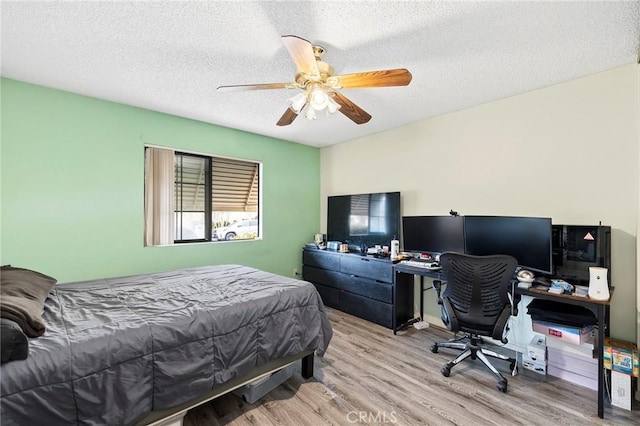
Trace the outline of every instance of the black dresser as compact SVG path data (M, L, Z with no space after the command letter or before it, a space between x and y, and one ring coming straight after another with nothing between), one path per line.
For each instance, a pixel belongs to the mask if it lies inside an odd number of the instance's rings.
M356 254L335 252L323 250L304 248L303 253L303 278L315 285L325 305L392 329L396 324L402 324L413 318L413 276L398 274L396 285L396 301L394 297L393 263L388 259L378 258ZM396 320L392 321L395 302Z

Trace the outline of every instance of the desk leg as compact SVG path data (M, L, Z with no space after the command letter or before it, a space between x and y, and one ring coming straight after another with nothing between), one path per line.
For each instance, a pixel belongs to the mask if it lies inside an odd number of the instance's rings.
M421 274L420 279L420 296L419 294L420 300L420 321L424 321L424 311L423 307L424 303L424 278Z
M604 353L605 323L605 306L600 304L597 308L598 330L598 346L597 350L598 358L598 418L604 418L604 378L606 373L604 367Z
M403 323L398 323L397 315L398 307L397 309L398 299L398 285L411 285L411 291L414 291L413 285L415 284L414 274L394 271L393 279L392 298L392 328L394 335L398 333L396 332L405 328L413 324L422 319L422 316L419 318L414 317L414 301L415 299L412 295L410 298L411 302L409 307L410 311L409 313L410 319ZM403 307L402 309L403 313L407 307ZM411 278L411 282L405 282L410 278ZM407 277L407 280L403 279ZM404 288L403 291L407 291ZM422 303L421 308L422 310Z

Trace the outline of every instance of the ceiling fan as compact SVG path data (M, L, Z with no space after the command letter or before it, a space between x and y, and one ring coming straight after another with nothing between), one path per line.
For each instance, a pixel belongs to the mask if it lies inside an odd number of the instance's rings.
M289 100L291 104L277 122L278 126L290 125L306 107L305 118L316 119L316 112L324 110L329 114L339 111L357 124L363 124L371 120L371 115L344 96L337 90L344 89L374 87L407 86L411 81L413 75L405 68L372 71L335 76L333 66L321 60L325 53L325 49L321 46L314 45L305 39L292 35L284 35L282 40L297 68L294 82L220 86L216 90L225 91L235 91L277 89L302 89L303 91Z

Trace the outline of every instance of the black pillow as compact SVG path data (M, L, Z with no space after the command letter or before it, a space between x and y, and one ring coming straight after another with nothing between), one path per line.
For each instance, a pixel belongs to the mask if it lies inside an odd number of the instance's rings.
M22 360L27 358L29 345L27 337L22 331L19 325L15 322L4 318L0 318L0 348L1 358L0 363L4 364L5 363L14 360Z
M0 316L13 321L17 323L25 334L30 337L39 337L45 332L45 326L42 315L46 298L55 284L57 279L35 271L7 266L3 266L0 271Z

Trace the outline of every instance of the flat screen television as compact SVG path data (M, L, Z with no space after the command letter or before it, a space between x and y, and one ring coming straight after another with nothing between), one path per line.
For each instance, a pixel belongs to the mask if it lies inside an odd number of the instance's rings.
M595 225L553 225L552 230L553 263L554 267L553 276L578 285L588 285L590 278L589 267L601 267L608 268L608 280L610 284L611 258L611 227Z
M539 272L548 274L552 273L552 229L551 218L499 216L465 216L465 249L468 254L479 255L508 254L516 258L520 267Z
M350 251L360 252L364 249L377 245L383 245L390 246L391 240L400 236L400 192L387 192L383 193L376 193L332 196L328 197L327 224L327 241L337 241L348 244Z
M464 253L465 249L464 238L464 217L447 215L448 216L402 216L402 246L404 251L434 254L440 254L447 251L452 251Z

